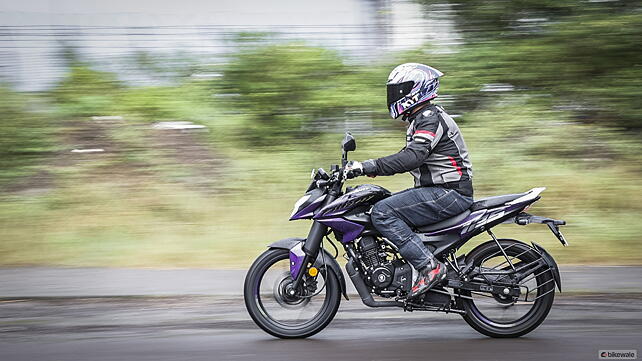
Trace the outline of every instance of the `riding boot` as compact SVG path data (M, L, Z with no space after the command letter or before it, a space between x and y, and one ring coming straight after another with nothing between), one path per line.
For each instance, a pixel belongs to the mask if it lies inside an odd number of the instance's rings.
M445 264L432 258L429 264L418 271L418 276L414 286L412 288L409 298L414 298L426 292L434 286L441 283L445 279L447 272Z

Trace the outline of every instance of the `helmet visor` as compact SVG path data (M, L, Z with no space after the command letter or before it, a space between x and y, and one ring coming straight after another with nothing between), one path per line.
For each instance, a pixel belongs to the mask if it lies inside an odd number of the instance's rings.
M388 108L393 103L404 97L412 91L414 84L413 80L401 83L395 84L387 84L387 98Z

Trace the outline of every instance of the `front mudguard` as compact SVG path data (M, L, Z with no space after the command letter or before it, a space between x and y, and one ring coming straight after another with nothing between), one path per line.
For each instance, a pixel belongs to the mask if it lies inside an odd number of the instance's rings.
M325 261L325 265L329 266L330 270L334 273L338 280L341 288L341 292L347 301L348 300L346 284L344 276L338 263L333 256L324 250L320 250L319 254L316 259L313 265L320 269L324 269L324 259ZM292 257L292 252L291 250L301 243L305 242L305 238L287 238L275 242L269 245L268 248L285 249L290 250ZM324 252L323 256L321 252Z

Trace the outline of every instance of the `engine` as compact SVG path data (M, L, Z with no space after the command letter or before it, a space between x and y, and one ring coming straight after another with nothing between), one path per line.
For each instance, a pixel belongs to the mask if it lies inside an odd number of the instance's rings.
M366 274L366 284L377 294L384 297L400 296L409 292L411 287L412 277L412 267L404 261L395 257L396 252L389 246L385 243L372 237L362 237L358 245L362 263Z

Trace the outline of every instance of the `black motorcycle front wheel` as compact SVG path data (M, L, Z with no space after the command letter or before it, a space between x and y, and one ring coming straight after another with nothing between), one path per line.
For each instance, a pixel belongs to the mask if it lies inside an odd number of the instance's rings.
M289 269L289 251L285 249L269 249L257 258L247 273L244 286L244 296L246 308L251 317L257 325L267 333L280 338L304 338L315 334L325 328L333 319L338 309L341 296L339 282L336 275L330 270L324 269L320 270L316 276L311 276L306 272L303 281L294 295L290 295L293 281Z
M533 269L519 279L511 279L509 275L503 279L496 279L508 284L512 282L520 287L520 297L515 297L468 291L462 292L463 300L463 306L466 312L463 318L471 326L479 332L488 336L498 338L510 338L522 336L534 330L544 321L548 314L554 301L555 284L552 272L547 266ZM488 270L507 270L537 261L540 257L539 253L525 243L516 240L500 239L501 250L494 241L482 244L467 255L467 262L472 262L477 267ZM490 277L477 277L476 281L487 282ZM506 261L506 255L510 261Z

